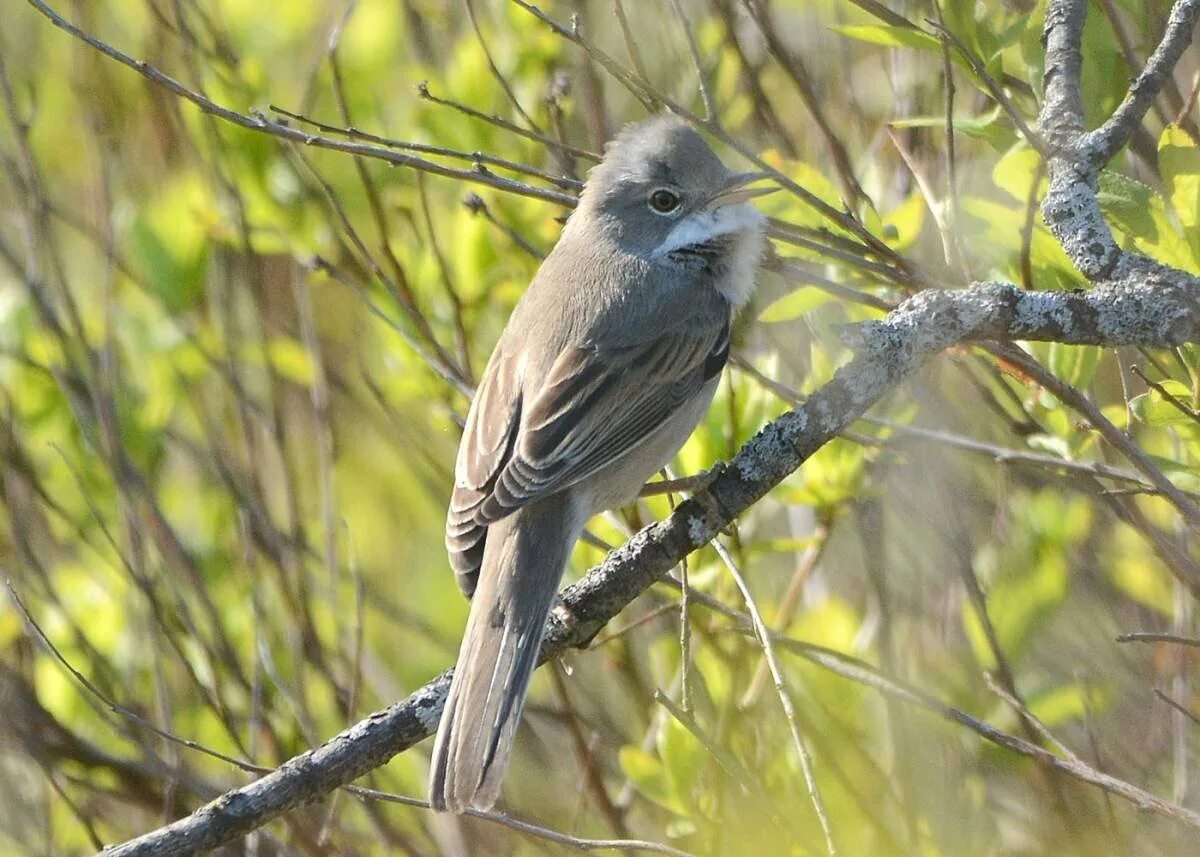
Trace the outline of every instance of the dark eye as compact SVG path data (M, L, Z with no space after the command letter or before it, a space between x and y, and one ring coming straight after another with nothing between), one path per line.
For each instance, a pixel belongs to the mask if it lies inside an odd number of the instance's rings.
M680 204L680 197L672 191L664 188L660 188L652 191L648 199L650 207L655 211L661 214L666 214L675 210Z

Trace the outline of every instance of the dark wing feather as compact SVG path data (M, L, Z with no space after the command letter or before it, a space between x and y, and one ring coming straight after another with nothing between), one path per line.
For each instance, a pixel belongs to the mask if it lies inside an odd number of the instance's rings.
M497 477L511 458L520 423L522 402L520 369L511 358L498 351L486 369L469 411L458 453L455 470L455 483L448 511L446 529L446 547L460 587L469 596L473 594L482 559L487 527L478 520L478 509L490 496Z
M727 318L723 326L694 331L664 333L658 340L617 348L601 349L594 346L576 346L563 350L538 388L521 391L512 364L490 365L477 403L469 415L458 460L455 489L447 525L447 545L464 590L471 593L480 564L487 525L501 519L530 502L574 485L631 451L722 370L728 355L729 327Z

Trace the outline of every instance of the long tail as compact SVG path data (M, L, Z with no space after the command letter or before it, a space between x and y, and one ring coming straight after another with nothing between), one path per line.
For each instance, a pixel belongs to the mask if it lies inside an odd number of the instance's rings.
M543 630L570 551L581 530L569 502L560 496L530 505L489 527L482 567L433 752L430 779L430 802L435 810L461 812L470 807L489 809L498 797L533 670L539 654Z

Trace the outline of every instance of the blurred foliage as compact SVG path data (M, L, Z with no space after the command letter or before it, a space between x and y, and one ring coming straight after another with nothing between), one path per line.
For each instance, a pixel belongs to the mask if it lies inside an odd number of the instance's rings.
M59 32L31 8L13 4L0 35L6 118L0 127L0 571L59 653L104 696L160 730L254 764L274 766L414 689L452 662L466 611L442 552L442 514L470 384L566 212L543 200L291 143L222 123ZM1196 535L1091 425L1010 362L965 348L942 357L844 438L827 445L739 524L732 546L768 623L786 636L855 656L1013 734L1042 744L1035 727L988 687L987 672L1090 765L1196 808L1196 727L1151 691L1200 712L1186 648L1114 643L1117 633L1147 629L1195 635L1194 603L1171 571L1200 562ZM366 0L346 5L149 1L64 4L60 10L91 32L240 113L280 108L412 143L485 154L579 180L592 161L456 109L454 102L526 127L513 97L545 133L590 152L645 108L584 54L512 2L475 2L480 38L458 2ZM754 640L694 601L685 699L676 589L647 592L593 649L570 656L560 682L539 673L505 794L512 814L585 837L639 836L700 854L824 854L821 836L783 713ZM1035 212L1047 182L1041 160L988 90L995 79L1031 125L1040 101L1044 2L943 2L939 13L962 52L924 25L928 4L889 3L920 28L884 23L851 3L778 1L769 25L805 68L871 202L855 212L868 230L938 286L999 277L1039 290L1084 285ZM977 734L789 655L784 674L842 853L947 855L1194 854L1193 832L984 742ZM248 778L225 761L167 741L81 686L5 598L0 617L0 852L73 855L144 832ZM779 256L739 326L739 360L676 469L694 473L731 454L769 419L827 380L847 356L836 331L903 297L915 282L859 251L859 237L789 192L761 204L780 224ZM788 72L739 2L692 0L685 8L724 127L815 198L842 209L842 183ZM1200 493L1200 354L1035 344L1026 351L1097 404L1182 489ZM1100 200L1123 246L1200 273L1200 150L1188 91L1170 85L1134 144L1103 177ZM259 853L538 853L548 846L502 827L343 796L256 833ZM702 110L687 43L670 1L545 3L620 62L640 65L659 92ZM1158 0L1093 3L1083 47L1085 101L1091 122L1107 117L1162 30L1169 5ZM428 748L419 747L364 779L364 785L423 795ZM691 557L688 581L698 592L743 610L738 590L713 551ZM609 545L671 506L657 497L591 527ZM950 191L943 50L954 68L954 192ZM695 733L653 700L656 689L691 712ZM572 575L603 557L597 546L579 546ZM636 60L622 37L617 5L631 20ZM551 186L489 164L486 172ZM472 157L433 159L470 170Z

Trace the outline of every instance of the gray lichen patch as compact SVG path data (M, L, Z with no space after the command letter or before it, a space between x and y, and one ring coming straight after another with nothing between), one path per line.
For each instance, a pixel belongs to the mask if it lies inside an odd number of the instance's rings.
M1079 271L1092 282L1109 276L1120 257L1120 252L1099 206L1094 185L1094 176L1084 172L1074 164L1062 164L1060 159L1053 159L1050 186L1042 207L1043 216L1047 225Z

